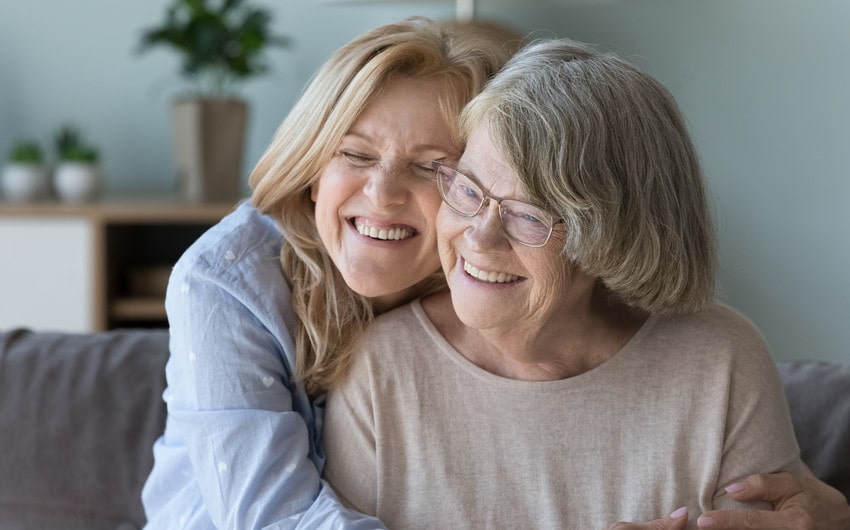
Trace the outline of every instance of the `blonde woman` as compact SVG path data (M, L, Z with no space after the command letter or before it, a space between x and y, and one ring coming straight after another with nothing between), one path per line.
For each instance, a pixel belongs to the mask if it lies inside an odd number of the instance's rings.
M502 65L509 54L503 43L472 33L449 32L431 21L416 18L367 32L335 53L316 75L281 126L251 176L252 198L197 241L175 266L166 296L171 333L171 357L166 369L168 416L165 432L154 447L155 464L142 495L150 528L381 528L380 522L344 510L319 477L325 459L319 450L325 389L345 371L349 343L370 323L374 313L423 295L444 284L435 250L434 220L440 201L430 164L434 159L453 162L461 155L455 132L456 117L465 104Z

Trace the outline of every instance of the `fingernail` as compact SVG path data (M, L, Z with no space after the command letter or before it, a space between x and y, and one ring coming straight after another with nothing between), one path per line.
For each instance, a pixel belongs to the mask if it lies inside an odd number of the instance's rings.
M685 507L681 507L671 513L669 517L672 519L678 519L684 516L688 513L688 509L685 505Z
M738 482L740 483L735 483L730 485L725 488L725 491L729 493L735 493L740 492L744 490L746 486L743 482Z
M710 528L715 526L715 521L712 517L703 515L698 518L697 523L699 528Z

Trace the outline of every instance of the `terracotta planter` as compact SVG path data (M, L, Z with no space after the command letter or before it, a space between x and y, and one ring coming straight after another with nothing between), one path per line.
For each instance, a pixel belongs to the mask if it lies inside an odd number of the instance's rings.
M172 110L177 175L182 193L186 199L195 202L236 201L242 196L242 164L248 109L246 102L236 99L223 99L200 98L179 100L174 103Z

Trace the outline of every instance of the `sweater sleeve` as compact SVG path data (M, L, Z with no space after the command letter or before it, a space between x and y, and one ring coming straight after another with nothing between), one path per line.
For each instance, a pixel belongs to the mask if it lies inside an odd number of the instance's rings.
M343 500L346 505L363 513L377 514L378 485L377 440L375 421L372 404L373 398L372 380L366 352L360 351L354 356L347 378L329 392L324 437L324 445L327 461L323 475Z
M727 411L722 461L713 503L715 509L736 509L744 507L726 494L725 487L753 473L769 473L783 471L800 474L803 468L784 392L775 362L762 335L752 323L741 316L741 323L734 335L737 343L731 365ZM764 504L762 509L770 509L769 505Z
M249 283L239 283L237 264L229 275L191 261L176 266L167 291L167 307L171 331L171 356L166 370L168 417L166 431L155 450L161 453L144 493L150 528L171 526L180 521L182 528L209 528L210 520L216 528L260 529L321 528L383 529L381 522L345 509L327 485L322 483L315 458L319 427L304 393L294 383L287 355L292 355L291 337L283 324L273 332L249 300L258 297L275 297L274 289L264 282L283 278L255 278L255 292L251 292ZM221 259L237 262L240 256L228 252Z

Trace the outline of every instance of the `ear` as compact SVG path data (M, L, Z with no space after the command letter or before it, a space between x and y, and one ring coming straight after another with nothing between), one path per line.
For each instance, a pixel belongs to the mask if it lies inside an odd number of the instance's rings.
M315 203L317 199L317 196L319 192L319 179L316 179L310 186L310 194L311 200Z

